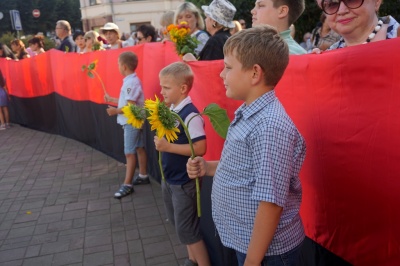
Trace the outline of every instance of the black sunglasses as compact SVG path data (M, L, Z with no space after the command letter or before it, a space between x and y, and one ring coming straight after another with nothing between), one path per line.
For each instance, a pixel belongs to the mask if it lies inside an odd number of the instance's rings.
M324 13L325 13L328 15L332 15L338 12L341 2L342 2L350 9L356 9L360 7L364 2L364 0L322 0L321 6Z

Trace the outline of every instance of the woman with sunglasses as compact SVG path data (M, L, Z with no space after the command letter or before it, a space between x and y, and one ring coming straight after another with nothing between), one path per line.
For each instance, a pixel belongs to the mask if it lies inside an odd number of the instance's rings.
M399 24L392 16L382 17L380 18L376 15L383 0L317 0L317 3L326 15L326 19L330 27L342 37L339 41L334 44L329 48L330 50L357 45L394 38L399 35Z

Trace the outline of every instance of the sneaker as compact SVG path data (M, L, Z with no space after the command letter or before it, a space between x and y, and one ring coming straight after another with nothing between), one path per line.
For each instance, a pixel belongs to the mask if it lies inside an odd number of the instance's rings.
M114 194L114 198L115 198L119 199L128 195L134 192L134 190L132 186L122 185L118 191Z
M189 259L186 259L183 265L184 266L197 266L199 265L195 262Z
M6 128L7 127L3 124L4 125L0 125L0 130L5 130Z
M133 181L133 185L149 184L150 182L150 180L148 176L146 177L140 177L139 175L135 177Z
M11 128L11 124L10 123L6 123L5 126L7 128Z

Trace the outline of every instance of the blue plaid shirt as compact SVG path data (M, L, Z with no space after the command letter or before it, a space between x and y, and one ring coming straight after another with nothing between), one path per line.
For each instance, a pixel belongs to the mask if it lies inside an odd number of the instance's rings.
M260 97L248 106L244 104L235 112L235 118L231 123L214 179L212 191L212 214L218 232L224 245L243 253L247 253L256 214L260 201L270 202L283 207L281 218L273 239L266 255L276 255L284 253L294 248L301 243L304 238L304 230L299 214L302 192L299 174L305 155L306 148L304 140L276 97L275 92L271 91Z

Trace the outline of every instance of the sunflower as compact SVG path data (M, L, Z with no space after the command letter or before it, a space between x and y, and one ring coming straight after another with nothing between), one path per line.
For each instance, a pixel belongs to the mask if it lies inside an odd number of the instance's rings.
M143 127L142 126L144 122L144 118L143 109L134 104L127 103L129 104L125 106L122 109L122 111L125 117L129 118L128 119L127 123L132 125L134 127L139 129Z
M180 131L176 126L176 121L177 119L175 114L162 102L156 97L155 101L149 99L145 101L145 107L149 112L150 116L148 116L149 123L151 124L151 130L156 130L157 137L161 138L165 136L168 142L173 142L178 138L176 133L179 133Z

